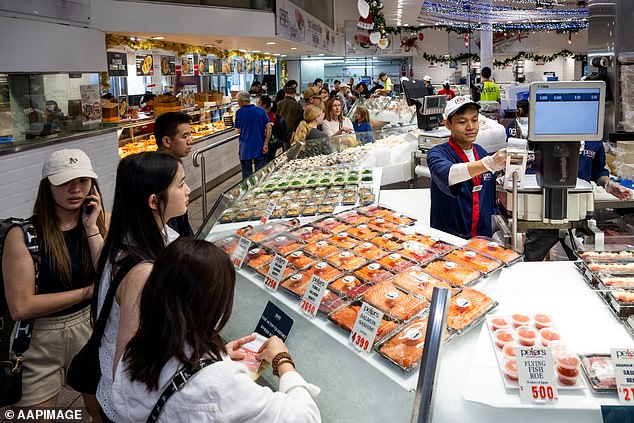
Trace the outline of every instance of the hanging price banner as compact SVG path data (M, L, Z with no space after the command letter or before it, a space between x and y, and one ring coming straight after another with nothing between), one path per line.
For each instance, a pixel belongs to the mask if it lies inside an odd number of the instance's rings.
M611 352L616 380L618 394L620 403L626 405L634 405L634 349L611 349Z
M252 242L247 238L241 237L231 257L232 262L236 269L240 269L243 263Z
M325 294L327 283L315 275L313 275L306 291L300 302L300 307L303 312L313 317L315 316L319 308L322 299Z
M363 302L356 320L351 331L349 339L350 343L356 348L362 351L369 352L373 344L381 322L383 317L383 312Z
M558 392L555 377L554 367L552 355L549 348L543 347L526 347L516 349L519 390L520 396L522 402L544 403L553 403L558 401Z
M273 201L269 201L267 208L264 213L264 215L260 218L261 223L266 223L267 219L268 220L275 209L275 204Z
M265 286L266 287L274 291L276 291L282 278L288 263L288 260L281 256L276 254L273 261L270 266L269 270L264 282Z

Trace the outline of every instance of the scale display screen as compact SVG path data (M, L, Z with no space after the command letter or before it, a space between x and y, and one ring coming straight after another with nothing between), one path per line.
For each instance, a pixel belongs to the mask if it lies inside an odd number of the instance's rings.
M603 139L605 84L601 81L534 83L530 86L529 141L589 141Z

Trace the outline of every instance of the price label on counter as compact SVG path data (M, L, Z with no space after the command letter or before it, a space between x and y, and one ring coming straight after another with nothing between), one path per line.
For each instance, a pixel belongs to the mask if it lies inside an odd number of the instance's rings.
M618 394L619 398L621 404L634 405L634 349L620 348L622 349L611 349L611 352L615 374Z
M313 317L317 314L321 301L325 293L327 284L320 278L315 275L313 275L306 291L300 302L300 307L303 312Z
M270 217L275 209L275 204L273 201L269 201L269 202L263 216L260 218L261 223L266 223L266 222Z
M516 359L520 397L522 402L543 403L556 403L558 400L558 391L555 376L553 358L550 350L545 347L524 347L516 349Z
M350 343L356 348L362 351L369 352L373 344L381 322L383 317L383 312L363 302L358 315L351 332L349 338Z
M274 291L276 291L280 283L288 263L288 260L281 256L276 254L274 259L270 266L269 270L265 278L264 284L268 288Z
M247 254L251 244L251 241L247 238L241 237L231 257L232 262L236 269L240 269L242 266Z

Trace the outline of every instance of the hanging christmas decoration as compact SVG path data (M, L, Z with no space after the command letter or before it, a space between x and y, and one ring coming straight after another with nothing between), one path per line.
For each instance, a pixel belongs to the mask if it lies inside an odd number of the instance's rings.
M465 48L469 49L469 44L470 38L469 40L469 35L465 35L464 38L464 42Z
M419 41L423 41L424 40L424 36L423 32L420 32L419 31L418 36Z
M410 66L409 75L410 78L413 78L414 76L413 66Z
M401 76L406 76L407 74L405 64L403 64L401 70Z
M383 50L384 49L385 49L389 46L390 42L390 40L386 37L385 36L381 38L378 43L378 47Z
M371 15L368 15L366 18L360 17L359 18L357 25L358 28L362 30L370 30L375 27L374 26L373 20Z
M551 62L559 58L572 58L578 61L586 60L588 55L576 53L568 50L563 50L559 52L549 55L542 55L524 52L520 52L513 57L509 57L503 60L495 60L493 63L493 67L500 68L508 66L522 59L537 62ZM478 54L462 54L455 56L439 56L423 53L422 56L426 61L434 63L448 64L454 61L458 61L459 62L469 60L473 62L479 62L480 58Z
M358 11L360 15L362 18L366 18L369 16L370 12L370 6L367 1L368 0L358 0L357 7L358 7Z
M377 31L373 32L371 32L369 37L371 43L376 44L380 41L381 37L381 33Z
M568 44L572 44L572 34L570 31L568 34Z

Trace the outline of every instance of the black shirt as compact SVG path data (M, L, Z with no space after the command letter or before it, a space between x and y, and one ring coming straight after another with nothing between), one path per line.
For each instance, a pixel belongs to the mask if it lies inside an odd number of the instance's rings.
M168 225L173 229L178 232L181 237L190 238L194 239L194 233L189 222L187 211L184 215L172 218L168 221Z

